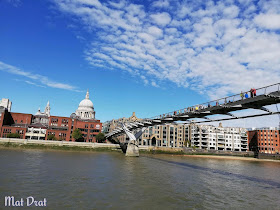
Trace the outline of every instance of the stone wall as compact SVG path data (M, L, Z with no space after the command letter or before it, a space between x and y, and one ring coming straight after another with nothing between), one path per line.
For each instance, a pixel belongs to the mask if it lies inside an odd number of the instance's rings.
M259 153L258 156L259 159L269 159L280 160L280 154L271 154Z
M206 150L200 149L186 148L185 146L184 151L184 153L187 154L197 154L214 155L234 156L249 157L254 157L254 152L252 151L241 152L237 151L230 151L212 150Z
M22 139L4 138L0 138L0 143L6 143L23 144L27 144L32 145L32 144L36 145L41 144L41 145L60 146L78 147L93 148L119 148L121 147L117 144L98 143L80 142L59 141L45 140L30 140Z

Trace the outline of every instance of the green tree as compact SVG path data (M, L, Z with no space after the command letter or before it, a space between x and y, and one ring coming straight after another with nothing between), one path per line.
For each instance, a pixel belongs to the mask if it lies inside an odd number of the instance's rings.
M9 133L11 134L7 134L7 138L20 138L20 134L18 133Z
M56 140L56 139L55 135L51 134L47 136L47 140Z
M83 137L82 133L79 129L75 129L72 134L72 136L75 140L76 141L80 141L78 142L83 141Z
M102 143L105 142L106 138L104 134L105 133L100 133L95 136L96 140L98 143Z
M191 144L190 140L185 140L184 145L186 147L190 147L191 145Z

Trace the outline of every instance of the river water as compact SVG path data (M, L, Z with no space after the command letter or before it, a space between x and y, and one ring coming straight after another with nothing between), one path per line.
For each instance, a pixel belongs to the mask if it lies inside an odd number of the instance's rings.
M227 160L165 155L143 155L138 158L129 158L118 152L75 152L32 150L16 150L0 149L0 209L4 208L4 196L13 196L17 199L33 196L37 201L46 197L47 203L46 209L280 209L280 162L262 162L238 160ZM16 209L25 209L27 206Z

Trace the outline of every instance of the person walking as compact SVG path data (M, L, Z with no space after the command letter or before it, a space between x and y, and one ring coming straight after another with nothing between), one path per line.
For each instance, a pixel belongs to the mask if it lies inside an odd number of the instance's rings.
M244 99L244 95L242 91L241 90L240 96L242 100Z
M250 96L252 99L253 95L253 89L251 87L250 92Z
M256 95L256 90L257 89L253 88L253 97L257 96Z

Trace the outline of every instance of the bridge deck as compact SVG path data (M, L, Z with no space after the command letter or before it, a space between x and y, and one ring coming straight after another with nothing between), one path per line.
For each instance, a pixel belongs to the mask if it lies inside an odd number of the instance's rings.
M145 119L139 122L132 122L127 125L128 128L133 129L155 125L168 123L176 121L186 121L191 123L190 119L196 118L200 118L205 120L196 122L197 123L209 122L229 120L236 119L241 119L245 118L262 116L275 114L279 114L279 112L273 112L266 108L265 106L276 104L280 103L280 90L279 92L280 83L273 85L257 89L262 90L265 88L264 94L249 98L243 99L240 98L236 100L234 100L238 95L228 97L214 101L210 103L205 103L208 105L198 105L191 107L178 110L171 113L163 114L149 119ZM264 111L264 113L252 115L243 116L239 117L235 116L232 112L243 110L247 109L256 109ZM109 137L122 134L124 132L122 128L117 128L110 133L105 136ZM230 116L230 118L216 119L211 119L207 117L217 114ZM272 86L278 87L276 91L273 91L266 95L267 88ZM224 99L224 104L212 105L210 104L214 102L219 102ZM231 102L227 102L227 99L233 99Z

